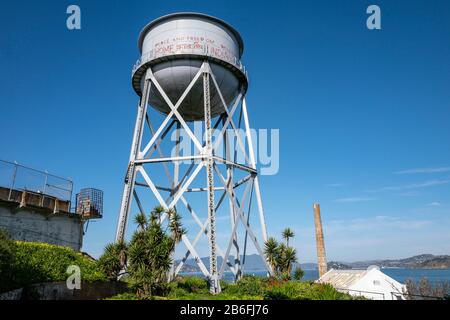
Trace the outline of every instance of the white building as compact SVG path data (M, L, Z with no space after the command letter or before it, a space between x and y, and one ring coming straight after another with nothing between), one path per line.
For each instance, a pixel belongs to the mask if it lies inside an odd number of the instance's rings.
M320 278L316 283L326 283L330 284L339 291L355 296L363 296L369 299L378 300L405 300L404 294L406 291L406 286L398 282L380 271L379 267L375 266L371 266L365 270L337 270L331 269Z

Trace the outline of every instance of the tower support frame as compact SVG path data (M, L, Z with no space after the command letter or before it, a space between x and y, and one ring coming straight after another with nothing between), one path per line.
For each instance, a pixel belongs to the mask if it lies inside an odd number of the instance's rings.
M124 241L133 198L141 212L146 212L134 187L145 187L164 209L168 210L180 205L184 206L200 229L192 243L187 235L183 235L181 241L187 249L178 265L171 268L169 279L173 279L178 274L189 257L193 257L204 276L209 280L211 293L218 294L221 290L219 280L223 277L226 266L232 272L235 280L239 280L242 275L245 259L240 257L241 249L245 255L247 248L247 239L250 239L271 275L273 271L264 256L260 241L267 242L267 232L252 140L245 97L242 89L230 106L226 104L209 62L205 60L197 73L174 105L155 77L150 66L146 72L141 99L139 103L128 167L126 175L116 234L116 242ZM203 82L205 140L204 144L197 138L179 112L178 109L200 78ZM216 212L225 202L228 197L231 232L226 251L222 250L216 241ZM160 125L155 131L147 111L151 89L156 89L171 110ZM208 217L204 222L184 196L191 192L206 192ZM144 167L155 163L162 164L169 183L168 187L156 185L150 177L149 171ZM211 88L215 89L223 106L224 112L213 125L211 117ZM261 227L259 240L249 223L253 193L256 197L259 221ZM165 156L161 144L175 124L176 130L175 154ZM180 156L180 129L184 129L195 148L196 153ZM195 247L203 235L208 238L209 252L209 269L201 259ZM206 186L194 188L190 185L204 167L206 172ZM244 226L245 238L243 249L238 246L238 226ZM243 119L248 152L238 132ZM184 175L180 175L179 167L180 161L191 161ZM143 144L143 133L145 125L150 129L151 137L147 143ZM225 152L225 158L216 155L214 151L223 142ZM234 181L236 169L246 174L240 181ZM236 155L239 151L243 153L246 163L238 163ZM230 149L230 139L228 129L234 132L233 150ZM232 117L240 108L238 127ZM242 197L238 198L237 189L242 185L244 189ZM213 143L212 135L215 130L220 130L217 138ZM226 176L221 173L219 166L226 166ZM230 254L234 247L234 261L229 262ZM163 223L168 217L166 212L159 221ZM219 267L217 258L218 254L223 259ZM169 195L165 200L162 195L165 190ZM175 164L172 173L169 168L170 163ZM151 157L156 150L157 156ZM143 181L137 181L138 175ZM222 194L216 198L216 193Z

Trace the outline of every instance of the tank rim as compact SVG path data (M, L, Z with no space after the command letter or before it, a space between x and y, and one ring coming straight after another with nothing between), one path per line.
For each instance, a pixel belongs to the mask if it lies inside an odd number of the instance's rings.
M142 48L145 37L149 30L150 30L157 25L165 21L170 19L180 17L178 18L185 17L198 17L208 19L220 24L230 31L236 39L238 43L239 47L239 58L241 58L244 50L244 43L242 38L239 32L232 26L223 20L216 17L201 13L193 12L179 12L165 15L154 20L147 24L142 30L139 36L138 43L138 47L141 54L142 54Z
M141 80L145 75L146 70L159 63L172 60L185 59L191 59L208 60L214 62L227 68L235 74L241 82L243 95L245 96L248 89L249 82L247 77L245 73L240 69L225 61L212 57L205 57L201 55L189 54L179 54L181 55L166 56L151 60L146 62L142 64L133 72L132 77L132 86L137 95L140 96L142 95L141 88Z

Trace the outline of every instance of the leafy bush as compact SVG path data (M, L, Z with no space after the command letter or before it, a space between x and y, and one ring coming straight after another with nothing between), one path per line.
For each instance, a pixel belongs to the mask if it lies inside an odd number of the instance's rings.
M82 281L101 281L106 280L105 274L99 269L96 261L80 253L76 252L70 248L42 243L16 241L13 254L14 260L11 266L14 276L7 285L0 288L0 291L5 291L26 286L31 284L45 282L65 281L69 275L66 272L68 266L73 265L80 267Z
M352 300L351 296L339 292L330 285L326 284L319 284L307 282L294 282L291 281L287 282L280 282L270 286L264 295L264 299L269 300Z
M268 263L270 264L275 276L279 279L286 280L290 280L291 278L292 268L295 262L297 262L297 256L296 249L289 246L289 239L294 237L294 232L290 228L286 228L283 232L282 235L286 243L279 243L275 238L271 237L265 242L264 247L264 253Z
M126 252L127 248L126 243L120 242L118 243L112 243L105 246L104 252L99 259L98 264L100 268L107 276L109 280L116 281L119 275L120 271L124 268L126 259Z
M267 279L259 277L253 276L244 276L238 281L236 285L231 285L224 290L229 293L234 293L238 295L262 296L267 288Z
M304 291L305 291L305 287L303 283L291 282L278 282L271 285L264 293L264 300L302 300L306 299Z
M133 235L127 250L128 259L129 285L135 290L138 297L144 299L152 298L154 295L161 296L167 295L169 288L167 282L167 275L173 262L172 257L176 244L181 241L182 236L187 232L182 226L181 217L174 209L165 210L163 207L157 207L151 212L149 217L142 213L138 214L134 219L139 228ZM167 225L163 226L161 222L161 216L165 212L169 217Z
M352 298L348 295L340 292L335 289L332 285L328 284L315 284L313 287L312 295L311 296L313 300L351 300Z
M227 284L222 287L222 293L215 295L210 294L207 280L200 277L189 276L185 277L178 277L168 285L168 291L166 296L152 296L151 299L164 300L263 300L349 300L354 299L350 296L336 291L332 286L324 284L317 284L313 282L287 281L274 278L269 279L252 276L245 276L236 284ZM112 298L119 300L128 300L137 299L136 295L125 294Z
M294 272L293 278L298 281L299 281L303 278L304 274L303 268L302 270L300 267L297 267Z
M14 275L13 265L14 261L15 243L9 237L8 233L0 228L0 292L5 288L11 287Z
M222 293L215 295L211 295L209 291L209 285L207 280L201 277L189 276L177 277L176 280L169 284L169 292L166 298L180 300L261 300L264 288L267 287L267 280L265 279L252 276L245 276L236 284L232 284L221 281Z
M177 282L177 287L185 290L190 293L195 293L208 292L209 290L209 285L207 280L203 278L193 276L189 276L187 277L181 277Z

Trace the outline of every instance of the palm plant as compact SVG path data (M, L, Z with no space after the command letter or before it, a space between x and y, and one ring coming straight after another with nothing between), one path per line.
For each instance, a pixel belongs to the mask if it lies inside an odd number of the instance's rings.
M118 279L120 271L124 269L126 262L126 257L127 245L123 242L119 242L117 243L113 243L107 244L102 255L99 259L98 262L99 267L104 271L108 278L112 281L114 281Z
M131 284L136 291L139 298L147 298L157 294L163 294L167 289L168 272L172 265L172 257L176 244L181 241L182 236L187 232L182 228L181 217L174 209L170 210L166 210L161 207L155 207L152 211L149 219L139 214L134 220L140 227L134 234L130 243L129 252L129 258L130 262L128 270L130 274ZM161 217L164 213L168 215L169 221L165 227L162 226Z
M185 228L183 228L183 226L181 222L181 217L177 212L175 209L169 209L167 212L170 222L168 227L169 227L171 234L172 239L174 240L174 244L178 243L181 241L183 234L184 236L187 232Z
M289 239L294 236L294 232L290 228L286 228L283 232L282 235L286 242L287 243L279 243L272 237L268 239L265 243L264 251L266 258L272 269L276 277L288 280L291 278L292 269L293 265L297 262L296 252L295 248L289 247Z
M265 242L265 244L264 253L268 263L269 263L275 273L277 272L277 265L278 247L279 245L275 238L271 237Z
M283 258L283 263L284 269L283 271L288 275L289 279L292 272L292 268L293 264L297 262L296 251L297 250L291 247L287 247L285 250Z
M147 218L144 213L142 213L142 212L135 216L134 221L137 225L138 227L141 231L146 229L148 224Z
M304 274L303 268L302 270L300 267L297 267L294 272L294 279L299 281L303 278Z
M130 285L136 292L137 298L149 298L157 294L164 294L167 289L168 272L173 263L172 257L176 244L180 242L182 237L186 232L181 223L181 217L174 209L170 210L166 210L160 206L154 208L148 218L144 213L140 213L133 219L138 227L128 245L124 243L118 243L110 244L105 248L105 252L100 259L99 263L105 269L109 271L108 274L112 279L116 279L119 272L127 265L127 270L129 274ZM165 228L162 224L161 217L164 213L168 215L169 218Z
M183 236L187 231L183 227L181 220L181 216L177 212L175 208L173 208L166 211L169 217L169 223L168 227L171 233L171 237L173 241L171 250L172 252L170 256L172 262L168 276L168 281L172 281L174 277L175 270L173 260L173 256L175 249L175 245L181 241Z
M294 233L291 228L287 228L283 230L282 235L283 239L285 239L287 247L288 245L289 247L289 239L294 237Z
M151 219L158 219L156 220L161 221L161 215L167 211L161 206L157 206L152 210L151 215Z

